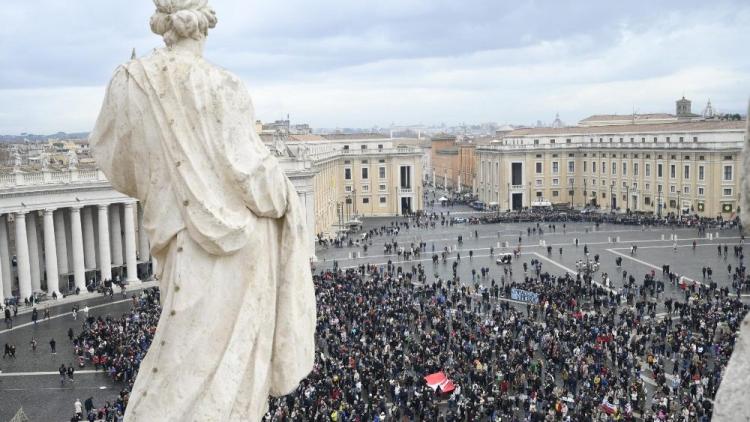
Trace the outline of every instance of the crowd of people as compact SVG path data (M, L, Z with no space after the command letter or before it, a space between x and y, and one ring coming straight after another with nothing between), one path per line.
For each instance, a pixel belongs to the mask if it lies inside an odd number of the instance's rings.
M482 265L477 260L461 263L458 250L441 250L449 259L433 260L432 266L453 267L452 278L436 278L437 271L414 261L340 269L337 263L314 274L318 312L316 360L314 370L291 395L270 400L265 421L500 421L570 421L587 420L710 421L712 401L732 351L738 327L748 309L739 296L739 290L715 282L709 270L701 282L678 283L673 269L665 268L660 279L653 271L639 278L616 265L623 279L622 288L612 288L594 280L596 270L581 264L577 274L553 274L537 259L522 261L523 270L515 275L508 265L501 272L482 267L468 282L457 277L457 265ZM117 421L122 416L139 363L149 346L160 314L158 290L150 289L134 301L133 310L119 319L87 317L83 332L74 339L75 352L85 364L101 368L124 386L119 396L101 408L86 410L81 416ZM426 215L368 230L366 240L394 236L411 228L432 227L446 216ZM400 259L427 253L427 242L400 242L393 238L385 240L384 252ZM735 245L734 259L722 249L718 251L728 262L729 280L746 280L742 245ZM424 376L443 371L456 388L448 393L426 384ZM533 293L534 304L511 300L513 290Z
M142 291L139 295L133 295L131 310L118 318L88 315L85 311L82 326L82 331L76 336L69 332L79 367L92 367L97 370L101 370L122 386L119 395L99 407L93 406L93 398L86 399L86 405L82 408L78 400L72 421L96 421L121 422L127 405L128 397L140 364L152 341L161 311L159 288L151 288ZM65 376L71 374L72 364L65 373L60 369L61 383L65 383ZM77 314L77 308L72 313Z
M748 307L726 289L695 285L685 301L671 301L663 314L657 315L652 299L660 294L655 284L645 281L631 287L636 294L632 306L626 306L624 296L601 289L588 274L555 276L545 271L537 259L528 272L515 281L502 276L499 282L486 276L469 286L450 280L425 284L423 267L402 268L393 265L321 272L314 277L318 296L318 357L314 371L293 395L273 400L266 421L451 420L635 420L710 420L712 399L733 347L734 335ZM431 390L422 377L443 370L458 387L448 396ZM520 306L505 301L513 288L538 292L539 304Z

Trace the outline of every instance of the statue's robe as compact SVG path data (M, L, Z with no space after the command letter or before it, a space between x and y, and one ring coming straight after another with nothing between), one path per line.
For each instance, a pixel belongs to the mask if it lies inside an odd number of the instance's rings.
M142 202L144 226L150 242L151 253L157 259L163 309L152 345L141 364L126 413L126 421L256 421L266 411L268 396L291 393L312 368L314 359L315 299L310 267L310 239L295 189L255 132L253 105L239 78L190 53L161 49L144 58L132 60L116 69L90 141L93 155L114 188Z

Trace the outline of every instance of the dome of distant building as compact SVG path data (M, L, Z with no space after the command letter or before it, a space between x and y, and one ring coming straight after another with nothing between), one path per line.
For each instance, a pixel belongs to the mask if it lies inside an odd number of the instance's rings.
M709 98L706 106L702 114L704 118L711 118L715 117L715 113L710 100Z
M555 128L562 128L564 125L559 116L559 113L556 113L556 115L555 119L552 124L552 127Z

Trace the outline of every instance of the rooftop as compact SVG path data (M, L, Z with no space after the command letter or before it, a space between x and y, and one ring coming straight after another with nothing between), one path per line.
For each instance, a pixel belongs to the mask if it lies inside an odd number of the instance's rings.
M580 121L583 123L597 121L609 121L632 120L651 120L674 119L678 117L668 113L651 113L649 114L627 114L623 115L615 114L604 114L592 115Z
M558 128L527 128L515 130L505 135L505 137L515 137L537 135L545 136L548 135L575 135L598 134L639 133L664 132L685 132L708 131L717 131L721 130L726 131L744 131L746 123L744 120L708 120L704 121L681 121L665 123L643 124L610 125L600 126L574 126Z

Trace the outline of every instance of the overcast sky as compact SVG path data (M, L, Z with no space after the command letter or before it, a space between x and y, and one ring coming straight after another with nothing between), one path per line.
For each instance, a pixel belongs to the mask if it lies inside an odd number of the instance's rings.
M496 122L518 124L551 121L557 111L564 122L572 124L593 113L674 112L674 100L683 95L693 100L693 111L702 109L709 97L719 111L744 113L750 91L750 1L650 1L369 0L212 0L219 24L209 35L205 58L241 76L254 99L257 118L268 121L290 114L293 122L308 122L315 127L364 127L412 124ZM115 67L128 59L134 46L140 56L163 44L159 37L151 33L147 22L154 8L151 0L2 0L0 15L0 134L89 131L98 113L105 87Z

